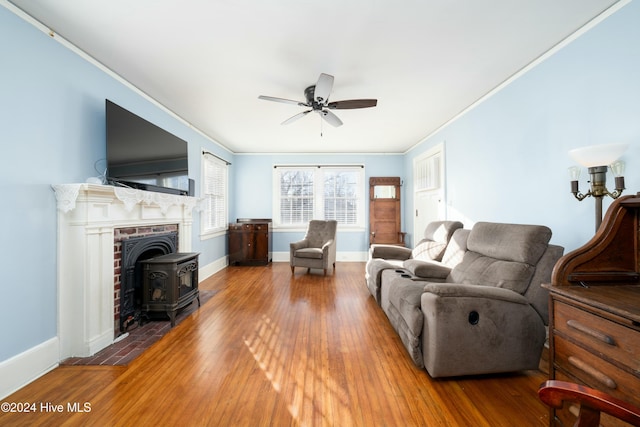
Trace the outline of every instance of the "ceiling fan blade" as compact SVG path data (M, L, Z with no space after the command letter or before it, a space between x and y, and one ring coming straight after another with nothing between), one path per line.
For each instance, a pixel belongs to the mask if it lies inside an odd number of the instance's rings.
M307 114L314 110L306 110L308 111L304 111L293 116L281 123L281 125L286 125L291 123L303 117Z
M334 109L354 109L374 107L378 104L376 99L355 99L353 100L348 100L338 101L332 102L327 104L327 108Z
M335 114L330 111L326 110L323 110L319 112L321 116L324 120L330 124L335 127L340 127L343 123Z
M301 106L307 106L306 104L301 102L292 100L274 97L261 95L257 98L264 100L278 102L296 105Z
M327 74L321 73L317 82L315 86L314 97L315 101L321 104L326 104L328 100L332 90L334 80L333 76Z

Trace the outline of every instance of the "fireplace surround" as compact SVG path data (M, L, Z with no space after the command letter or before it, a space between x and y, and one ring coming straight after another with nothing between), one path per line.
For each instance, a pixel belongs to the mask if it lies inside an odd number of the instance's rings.
M60 358L91 356L114 342L114 283L115 235L117 230L140 227L159 227L172 224L177 225L179 250L190 253L192 244L192 212L199 200L193 197L174 195L102 185L82 183L53 185L58 207L58 337L60 345Z

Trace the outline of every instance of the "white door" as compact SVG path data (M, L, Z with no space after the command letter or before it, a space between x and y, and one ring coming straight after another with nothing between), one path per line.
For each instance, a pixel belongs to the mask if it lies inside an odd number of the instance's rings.
M446 218L446 208L444 189L444 144L441 143L423 155L414 159L414 217L413 244L417 243L422 238L426 225L432 221L443 220Z

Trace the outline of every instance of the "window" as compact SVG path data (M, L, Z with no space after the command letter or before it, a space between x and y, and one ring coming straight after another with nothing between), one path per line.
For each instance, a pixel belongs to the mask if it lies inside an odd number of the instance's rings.
M441 158L442 154L439 150L438 152L416 160L414 163L414 190L416 191L437 189L441 187L441 170L440 166L442 162Z
M201 225L202 233L210 233L225 230L227 226L227 187L228 165L227 163L210 154L205 152L203 155L202 165L203 175L203 186L202 193L204 209L202 213Z
M274 225L282 227L304 227L312 219L336 219L342 226L364 227L364 166L276 166L274 170L274 187L277 191L274 204Z
M314 181L315 175L313 169L287 169L283 168L279 170L279 187L280 193L279 197L280 215L275 217L280 219L279 223L283 225L291 225L309 222L314 216Z

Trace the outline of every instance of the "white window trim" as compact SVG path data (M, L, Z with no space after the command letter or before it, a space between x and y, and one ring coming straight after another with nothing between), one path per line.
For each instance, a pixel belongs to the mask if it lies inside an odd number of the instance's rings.
M273 185L272 204L273 232L307 231L307 224L280 224L280 176L277 170L291 170L312 169L320 174L322 170L343 169L359 169L357 188L358 190L357 213L356 224L338 224L338 228L342 231L362 231L366 229L365 218L365 201L368 197L365 186L366 175L364 165L358 164L293 164L289 165L285 164L274 165L272 175ZM324 195L323 182L321 179L314 179L314 193L315 195L313 219L323 219L324 212L323 207L323 196L317 196L320 194Z
M229 195L229 163L221 159L214 155L203 150L201 161L201 185L200 189L202 212L201 210L200 233L200 237L204 240L220 236L225 235L228 229ZM207 218L206 205L206 174L207 162L223 168L224 189L223 187L224 196L224 217L216 228L206 229Z

